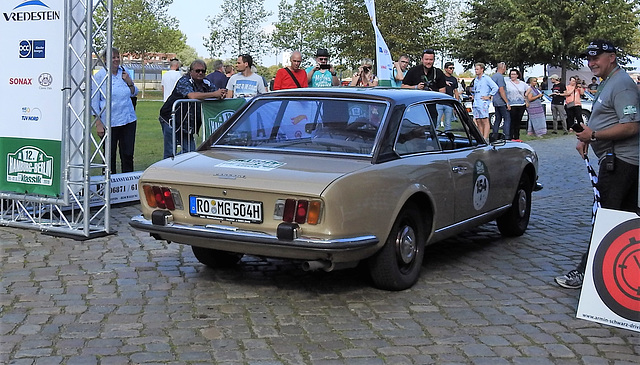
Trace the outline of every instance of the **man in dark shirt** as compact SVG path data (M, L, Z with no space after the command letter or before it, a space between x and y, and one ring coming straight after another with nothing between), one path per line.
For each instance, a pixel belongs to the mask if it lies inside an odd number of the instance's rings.
M588 90L593 94L595 94L597 91L598 86L597 79L598 78L594 77L593 76L591 84L588 85Z
M402 88L410 88L424 90L438 91L444 93L446 92L446 82L444 73L439 69L433 66L435 59L435 53L433 49L427 49L423 51L420 65L415 66L408 71L403 80Z
M196 99L201 100L213 98L225 99L227 89L220 89L216 90L209 81L205 79L206 67L206 63L201 60L196 60L191 63L189 73L179 79L172 93L160 109L160 114L159 119L163 133L164 139L164 158L172 157L175 153L175 145L179 143L183 152L190 152L196 149L194 135L200 127L201 123L201 107L200 103L190 102L181 103L176 109L175 114L176 118L174 131L171 121L173 106L176 101L183 99Z
M206 79L209 80L212 85L215 86L215 89L225 89L229 78L225 74L223 69L225 64L220 60L216 60L213 64L214 71L206 76Z
M552 99L551 104L551 108L553 120L553 129L552 133L557 135L557 130L558 120L560 120L563 128L564 134L568 134L566 119L566 114L564 106L565 100L565 96L562 96L566 90L566 86L560 82L558 75L554 74L550 77L552 83L551 92Z

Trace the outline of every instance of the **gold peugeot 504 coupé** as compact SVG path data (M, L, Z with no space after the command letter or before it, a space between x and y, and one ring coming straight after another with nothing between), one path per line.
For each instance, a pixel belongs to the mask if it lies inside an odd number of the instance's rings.
M131 218L131 225L159 239L191 245L196 258L205 265L213 267L237 264L244 254L297 260L305 270L352 268L364 259L375 287L390 290L401 290L411 287L419 277L425 246L495 219L501 234L508 236L523 235L529 223L532 190L536 187L538 158L534 150L526 144L498 139L489 143L481 135L461 104L443 93L402 89L372 88L331 88L281 91L255 97L212 134L195 152L182 154L156 163L146 170L139 181L142 215ZM440 127L443 116L450 112L452 116L451 131Z

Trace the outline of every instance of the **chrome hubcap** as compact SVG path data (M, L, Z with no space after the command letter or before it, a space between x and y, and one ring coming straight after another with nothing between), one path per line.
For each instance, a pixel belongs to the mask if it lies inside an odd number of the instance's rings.
M416 255L416 251L417 245L415 232L411 226L405 226L398 234L396 241L396 245L398 253L399 258L403 263L407 264L411 263L414 259Z
M527 197L526 192L523 188L518 191L518 211L519 215L521 218L525 216L527 207Z

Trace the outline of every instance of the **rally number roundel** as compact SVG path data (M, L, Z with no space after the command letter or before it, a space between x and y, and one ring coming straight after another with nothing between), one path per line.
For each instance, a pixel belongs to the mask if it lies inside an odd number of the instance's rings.
M618 225L606 234L595 253L593 265L593 279L596 290L601 299L608 308L619 316L632 321L640 321L640 219L632 219Z

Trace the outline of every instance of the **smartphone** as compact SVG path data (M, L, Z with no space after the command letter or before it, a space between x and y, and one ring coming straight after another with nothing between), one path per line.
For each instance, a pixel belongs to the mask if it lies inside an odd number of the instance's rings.
M329 64L320 64L319 67L320 65L320 69L330 69L331 67L331 65Z
M584 129L581 123L575 123L570 127L577 133L579 133L583 131Z

